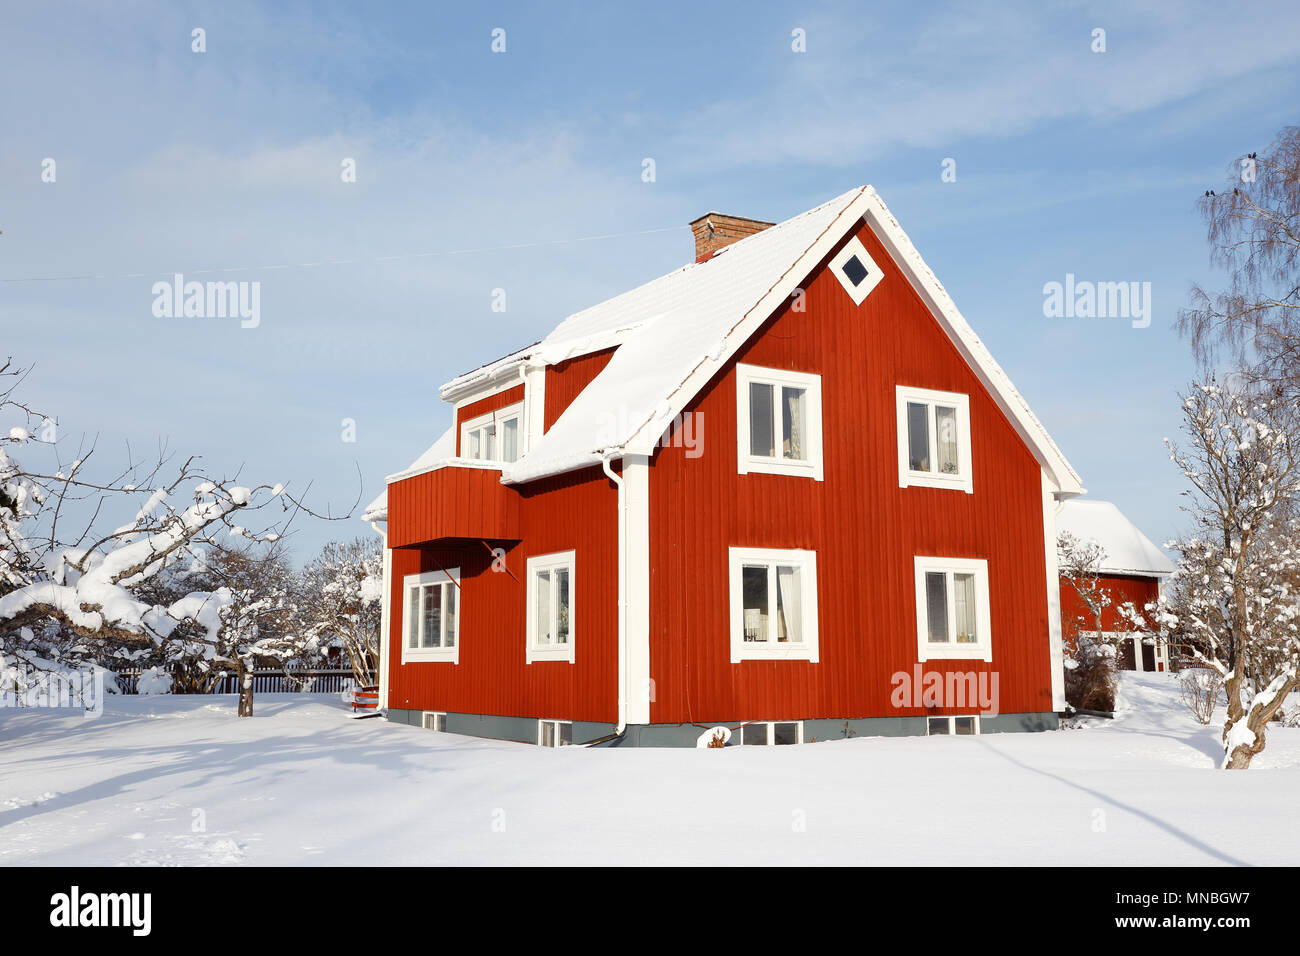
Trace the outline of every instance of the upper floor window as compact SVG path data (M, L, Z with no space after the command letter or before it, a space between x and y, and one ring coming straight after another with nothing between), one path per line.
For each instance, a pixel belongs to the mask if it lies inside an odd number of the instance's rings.
M574 586L575 552L568 552L532 557L527 560L527 637L526 660L530 663L541 660L561 660L574 663Z
M972 659L991 660L991 617L989 601L988 565L986 560L919 556L914 559L918 638L918 660L947 659Z
M458 568L404 576L403 621L404 636L402 661L449 661L458 664L459 636L459 596L460 572Z
M815 662L819 660L816 572L816 554L810 550L729 548L731 625L731 662L752 659L801 659Z
M819 480L823 478L822 457L821 380L819 375L737 364L736 368L737 386L738 473L762 472L809 477Z
M898 386L896 390L899 473L900 488L915 485L959 489L973 494L973 475L971 460L969 397L964 394L920 389Z
M523 404L519 403L467 421L461 424L460 457L473 460L513 462L518 460L522 444Z

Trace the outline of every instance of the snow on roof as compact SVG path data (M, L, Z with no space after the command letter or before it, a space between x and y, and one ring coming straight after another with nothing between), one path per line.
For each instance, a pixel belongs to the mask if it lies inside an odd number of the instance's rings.
M568 317L542 341L452 380L439 389L442 399L452 401L517 373L521 364L534 367L617 346L610 361L518 462L503 467L504 482L517 483L578 469L621 454L651 454L673 419L859 222L866 221L1055 483L1062 498L1083 493L1080 480L1012 383L976 335L873 189L864 185L776 225L724 247L704 262L694 263ZM452 452L433 454L437 445L392 480L431 469Z
M1105 551L1100 570L1110 574L1169 575L1174 571L1174 566L1162 551L1153 543L1111 502L1097 500L1076 499L1065 502L1057 515L1057 532L1068 532L1081 539L1096 541Z
M405 469L387 478L388 482L411 475L428 471L455 457L455 426L448 428L430 447ZM384 491L368 505L363 513L362 520L371 522L387 520L387 486Z

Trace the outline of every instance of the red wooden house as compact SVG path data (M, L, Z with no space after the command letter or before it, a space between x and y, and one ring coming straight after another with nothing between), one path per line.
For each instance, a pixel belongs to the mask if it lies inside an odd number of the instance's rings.
M1120 608L1129 602L1139 612L1158 599L1164 579L1174 572L1172 562L1111 502L1087 499L1075 499L1064 503L1057 517L1058 531L1070 533L1082 540L1096 542L1102 550L1096 575L1097 583L1110 602L1101 612L1101 630L1116 639L1120 669L1143 671L1166 671L1169 667L1169 651L1166 645L1157 641L1146 642L1130 633L1132 629L1122 618ZM1069 643L1077 632L1096 630L1096 620L1072 582L1063 576L1061 582L1061 606L1064 639Z
M1083 492L1077 476L873 190L862 186L778 225L710 213L695 222L696 262L566 319L540 342L446 383L439 394L453 408L453 425L410 467L393 475L368 517L386 520L387 596L381 699L390 719L455 732L549 744L690 745L715 724L735 730L731 743L787 743L853 736L1047 729L1064 707L1055 517L1059 502Z

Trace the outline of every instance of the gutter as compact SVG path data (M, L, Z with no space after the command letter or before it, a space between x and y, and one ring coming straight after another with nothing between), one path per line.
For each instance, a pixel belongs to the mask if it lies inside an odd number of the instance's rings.
M613 471L610 464L614 458L623 458L623 448L618 447L607 449L602 453L601 464L605 474L617 487L618 527L618 721L615 733L592 743L598 743L623 737L626 732L627 694L627 511L624 479Z

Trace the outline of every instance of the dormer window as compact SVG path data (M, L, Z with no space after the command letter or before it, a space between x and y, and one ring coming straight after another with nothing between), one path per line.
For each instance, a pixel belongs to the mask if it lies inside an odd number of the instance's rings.
M522 445L523 404L519 403L464 422L461 427L460 457L472 460L503 462L514 462L518 460Z
M883 272L869 255L858 237L852 237L830 263L830 268L856 305L860 305L882 279Z

